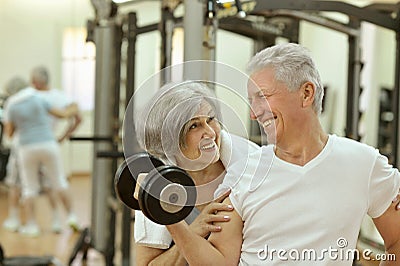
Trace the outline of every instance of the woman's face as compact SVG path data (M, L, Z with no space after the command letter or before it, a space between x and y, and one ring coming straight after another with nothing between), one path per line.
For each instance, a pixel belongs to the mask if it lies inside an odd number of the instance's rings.
M208 102L203 101L200 106L199 110L193 118L185 125L188 129L184 139L186 144L181 147L181 156L179 156L178 161L185 169L194 171L203 169L216 162L220 159L220 145L221 141L220 137L221 127L219 122L215 116L215 112Z

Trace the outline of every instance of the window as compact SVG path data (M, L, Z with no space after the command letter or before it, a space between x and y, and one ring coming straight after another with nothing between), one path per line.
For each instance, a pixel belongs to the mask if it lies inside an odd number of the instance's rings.
M86 35L86 28L66 28L63 33L62 58L62 85L67 95L73 100L78 103L81 110L93 110L94 106L95 78L95 46L93 43L85 41Z

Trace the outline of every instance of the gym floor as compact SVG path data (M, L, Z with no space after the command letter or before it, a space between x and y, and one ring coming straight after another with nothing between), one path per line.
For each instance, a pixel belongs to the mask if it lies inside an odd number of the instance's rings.
M67 265L72 252L79 237L79 233L73 231L66 225L60 234L55 234L51 232L51 211L46 197L42 194L38 199L35 206L37 219L42 231L40 236L35 238L27 237L21 235L17 233L10 232L5 230L0 226L0 243L3 248L5 257L22 256L52 256L59 260L63 265ZM72 198L74 208L79 218L82 227L88 227L90 223L91 203L91 180L89 176L74 176L70 178L70 191ZM7 213L7 188L0 182L0 225L6 219ZM88 256L87 265L100 266L104 265L103 256L93 249L89 249ZM78 255L72 265L83 265ZM65 212L60 213L65 217Z

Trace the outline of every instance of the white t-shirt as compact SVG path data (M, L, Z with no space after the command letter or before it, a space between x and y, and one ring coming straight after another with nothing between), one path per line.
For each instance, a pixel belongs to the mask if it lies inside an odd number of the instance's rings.
M347 138L330 135L326 145L319 155L303 166L292 164L275 157L272 145L262 147L262 149L252 154L250 160L243 160L233 165L226 175L236 175L242 173L240 178L232 187L230 198L235 209L244 220L243 237L240 265L352 265L351 249L355 249L362 218L367 214L374 218L383 214L399 191L400 179L398 170L389 165L387 159L374 148Z

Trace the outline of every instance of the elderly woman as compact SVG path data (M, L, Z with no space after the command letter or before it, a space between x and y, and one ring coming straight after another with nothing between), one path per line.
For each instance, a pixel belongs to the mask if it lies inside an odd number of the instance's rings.
M222 229L218 226L213 225L214 222L228 222L230 217L216 214L220 210L231 211L233 207L220 202L228 195L227 188L220 187L225 175L225 168L237 160L258 149L257 145L243 138L229 134L222 129L220 108L216 97L204 83L196 82L186 82L179 84L170 84L161 89L142 109L141 113L135 124L139 143L146 151L162 160L167 164L172 164L185 169L192 178L197 188L199 197L198 203L191 213L185 220L193 231L200 236L205 238L211 233ZM144 216L142 212L136 210L134 231L136 246L136 265L187 265L186 261L173 244L172 239L166 227L152 222ZM220 196L214 199L214 194ZM229 184L235 180L228 182L223 183Z
M16 149L17 149L16 144L17 138L14 138L10 148L10 155L7 164L6 170L5 183L8 187L8 216L3 223L3 228L10 231L17 231L20 224L19 206L20 194L20 183L17 172ZM17 76L18 77L14 77L7 82L4 88L6 97L8 97L27 87L28 87L28 83L22 78Z

